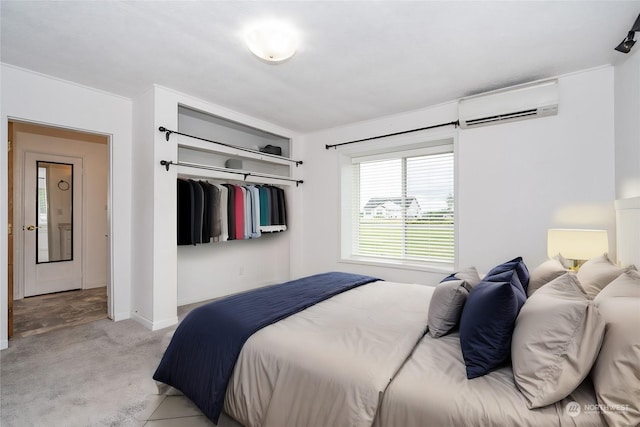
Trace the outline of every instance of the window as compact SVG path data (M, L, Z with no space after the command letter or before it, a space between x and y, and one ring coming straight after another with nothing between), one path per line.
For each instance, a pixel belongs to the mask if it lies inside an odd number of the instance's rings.
M454 263L455 250L454 223L454 167L453 144L447 144L418 149L351 158L350 173L352 180L351 190L350 229L345 235L349 237L348 258L394 261L405 263L450 265ZM343 241L343 253L346 246Z

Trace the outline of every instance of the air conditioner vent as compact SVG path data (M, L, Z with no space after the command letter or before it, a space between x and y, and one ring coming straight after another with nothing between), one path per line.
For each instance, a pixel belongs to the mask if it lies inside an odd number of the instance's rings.
M518 86L461 99L459 103L459 120L461 128L469 128L546 116L555 115L558 111L558 83L556 79L548 81Z

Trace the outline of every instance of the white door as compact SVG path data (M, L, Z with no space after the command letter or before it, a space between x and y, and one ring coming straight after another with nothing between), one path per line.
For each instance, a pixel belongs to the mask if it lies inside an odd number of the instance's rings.
M82 158L49 155L30 152L25 152L23 190L24 278L24 296L30 296L82 288L82 176Z

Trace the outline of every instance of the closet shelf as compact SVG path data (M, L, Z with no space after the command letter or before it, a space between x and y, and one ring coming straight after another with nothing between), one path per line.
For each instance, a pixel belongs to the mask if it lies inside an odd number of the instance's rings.
M249 182L258 183L288 185L295 183L297 186L303 183L303 180L265 173L255 172L245 170L233 169L187 162L177 162L161 160L160 164L165 167L168 172L170 166L177 166L177 171L179 175L202 178L221 179L227 179L236 180L239 178L234 175L242 175L244 181Z
M224 154L275 164L285 165L294 164L297 166L304 163L300 160L296 160L247 148L212 140L207 139L168 129L162 126L157 129L166 134L166 140L169 141L171 134L175 134L188 138L188 143L186 138L178 138L178 147L212 153ZM213 148L211 144L217 145Z

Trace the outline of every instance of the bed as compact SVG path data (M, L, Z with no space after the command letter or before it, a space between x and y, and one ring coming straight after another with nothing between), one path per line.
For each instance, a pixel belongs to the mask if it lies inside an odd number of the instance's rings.
M215 423L223 410L244 426L280 427L285 426L372 426L376 427L469 425L498 426L574 426L635 425L640 419L640 386L640 368L637 363L640 338L636 325L640 319L636 309L640 303L640 274L626 269L606 288L612 290L600 308L615 320L606 324L607 335L602 338L584 376L561 398L532 409L525 392L515 378L521 378L516 363L507 363L478 378L468 379L458 329L436 339L427 332L430 304L437 287L384 281L375 278L344 273L325 273L238 295L208 304L191 312L178 327L153 379L171 385L184 393ZM583 278L601 268L604 261L600 259L584 268ZM579 274L563 274L545 285L549 290L556 281L577 280ZM601 393L594 384L615 382L613 394ZM301 289L316 289L316 295L302 295ZM604 257L608 274L612 274L613 265ZM567 371L570 377L575 360L569 360ZM234 337L229 339L228 330L236 330ZM226 366L220 366L217 359L224 359ZM613 283L624 279L617 288Z

